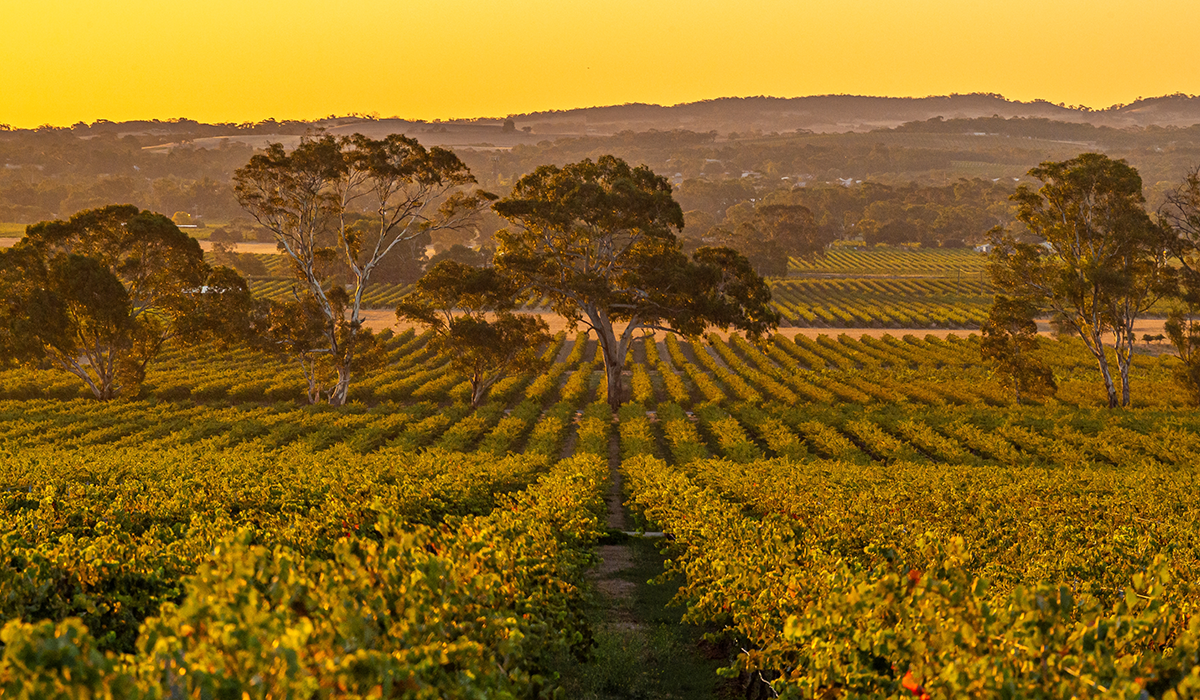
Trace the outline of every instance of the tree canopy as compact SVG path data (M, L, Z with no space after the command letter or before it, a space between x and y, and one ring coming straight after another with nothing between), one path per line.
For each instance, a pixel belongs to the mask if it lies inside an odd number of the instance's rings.
M1029 172L1044 183L1040 189L1021 186L1013 196L1018 206L1017 218L1045 245L1023 242L1012 233L996 230L991 273L1000 290L1013 297L1023 298L1051 312L1061 332L1078 334L1095 358L1107 390L1110 407L1130 404L1129 372L1136 335L1133 327L1136 319L1172 288L1172 274L1165 261L1169 234L1165 228L1153 222L1145 210L1141 179L1136 171L1122 160L1113 160L1102 154L1086 153L1066 161L1045 163ZM1111 334L1121 380L1121 390L1118 396L1105 350L1104 334Z
M241 337L250 303L248 288L240 276L227 268L212 268L204 262L198 243L182 233L169 218L124 204L80 212L66 221L48 221L28 226L25 239L0 257L0 296L6 300L0 311L0 342L12 360L43 361L78 376L98 399L135 394L149 364L169 338L187 341Z
M823 255L826 245L832 241L817 225L812 212L805 206L794 204L765 204L747 208L747 217L731 226L716 227L709 235L744 254L758 273L764 276L783 277L787 275L790 257L810 259ZM729 219L732 210L726 215Z
M736 327L755 337L778 325L778 314L770 306L770 290L745 258L729 248L701 248L691 260L683 254L675 232L684 226L682 211L673 198L670 183L645 167L634 168L614 156L602 156L596 161L586 160L561 167L544 165L515 183L511 195L493 205L496 211L516 226L497 234L496 267L549 300L552 308L575 325L582 324L596 333L604 356L610 405L616 408L622 401L621 374L629 345L638 329L656 330L695 335L710 326Z
M530 371L541 365L538 348L550 340L547 324L539 316L513 313L514 299L521 287L496 268L482 268L451 260L443 260L434 265L417 283L414 291L397 306L397 315L400 320L421 324L435 333L435 345L447 353L454 368L467 374L471 383L471 405L477 408L497 381L516 372Z
M303 139L291 153L276 142L233 174L237 199L272 236L291 260L301 293L313 297L290 308L297 312L313 307L325 315L323 361L331 366L337 380L325 396L330 404L340 405L346 402L356 353L367 349L368 336L361 332L361 302L373 271L406 243L432 232L465 224L492 196L480 191L468 192L465 188L476 181L467 168L452 152L441 148L426 149L413 139L394 134L377 141L358 134L341 137L326 135ZM333 297L334 283L348 290L344 304ZM333 279L337 267L348 272L346 283Z
M1013 390L1018 406L1024 398L1046 396L1054 393L1057 387L1052 373L1048 366L1035 355L1038 348L1035 315L1038 307L1027 298L1013 298L997 295L981 330L980 348L982 357L993 362L999 375L1005 379Z

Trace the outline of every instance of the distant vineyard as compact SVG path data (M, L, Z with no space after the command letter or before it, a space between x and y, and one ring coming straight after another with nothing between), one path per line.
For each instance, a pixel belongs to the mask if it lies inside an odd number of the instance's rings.
M774 303L788 325L796 327L847 328L865 327L978 329L986 315L992 292L985 271L986 257L969 250L941 249L926 250L890 249L857 250L841 246L832 248L825 257L812 262L792 261L792 274L805 279L772 280ZM250 276L251 291L260 298L289 299L296 283L287 276L287 262L283 255L255 254L268 276ZM372 283L364 295L364 309L391 309L412 289L411 285ZM517 309L525 311L548 311L548 299L531 297L520 300Z
M792 274L803 274L821 273L847 276L866 275L881 275L966 278L978 280L986 272L987 256L970 249L918 249L892 248L858 249L846 246L834 246L829 249L824 256L811 261L792 259L789 269Z
M959 281L948 279L920 279L904 280L861 278L857 279L826 279L780 280L772 284L773 303L791 326L816 327L978 328L986 318L992 297L992 285L975 280Z
M864 327L977 329L985 318L991 302L991 285L977 280L921 279L830 278L826 279L793 279L772 281L773 303L785 320L785 325L796 327L859 328ZM370 286L364 296L364 308L391 309L412 289L412 285L391 285L377 284ZM296 283L287 279L251 279L251 290L257 297L281 299L289 298ZM517 308L524 311L548 311L548 300L540 296L521 299Z

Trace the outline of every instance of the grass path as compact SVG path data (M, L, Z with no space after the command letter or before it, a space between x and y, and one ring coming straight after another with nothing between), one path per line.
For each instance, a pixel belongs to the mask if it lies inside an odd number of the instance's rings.
M729 693L729 684L717 677L716 669L725 664L727 650L703 641L701 629L681 623L682 607L669 605L678 585L648 583L662 574L664 556L658 551L659 540L623 535L631 526L623 501L618 440L614 434L610 443L610 488L607 496L609 541L598 548L601 561L590 574L594 590L590 612L596 642L591 660L564 671L569 697L596 700L631 698L650 700L698 700L738 697Z

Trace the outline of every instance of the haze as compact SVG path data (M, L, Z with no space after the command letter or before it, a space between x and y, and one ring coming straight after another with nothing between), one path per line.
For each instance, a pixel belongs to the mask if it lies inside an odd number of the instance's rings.
M784 97L829 93L910 96L987 91L1022 100L1040 99L1101 108L1146 96L1200 91L1200 75L1193 62L1193 29L1200 24L1200 4L1183 0L996 1L928 0L913 2L873 0L763 1L750 5L724 0L677 2L590 1L366 0L356 1L112 0L94 3L50 0L36 3L4 3L0 25L0 122L20 127L88 121L186 117L207 121L249 121L268 117L306 119L356 112L424 119L484 116L631 102L670 104L718 97L766 94Z

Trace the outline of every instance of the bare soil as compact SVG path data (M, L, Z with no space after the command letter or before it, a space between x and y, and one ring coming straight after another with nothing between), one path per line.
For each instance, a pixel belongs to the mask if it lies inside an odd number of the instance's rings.
M233 246L233 252L242 253L267 254L278 254L279 250L277 246L274 242L269 243L261 242L240 242ZM201 240L200 243L202 250L209 251L213 249L213 242L209 240Z
M814 338L820 335L834 337L845 334L857 339L863 337L880 338L887 335L900 338L906 335L913 335L919 338L930 336L943 339L951 335L966 337L980 331L968 329L892 328L802 328L787 327L778 329L778 333L788 338L799 336ZM360 312L366 326L378 331L387 328L402 330L418 327L410 323L397 323L393 312L385 309L373 309ZM1144 318L1135 322L1135 331L1139 338L1145 334L1155 335L1164 333L1165 318ZM570 330L566 319L556 314L548 313L538 313L547 323L552 333ZM1039 334L1049 336L1054 335L1048 319L1038 319ZM645 331L660 342L665 340L666 333ZM730 332L713 329L719 336L727 337ZM618 334L624 329L624 325L614 324ZM666 359L665 353L659 353Z

